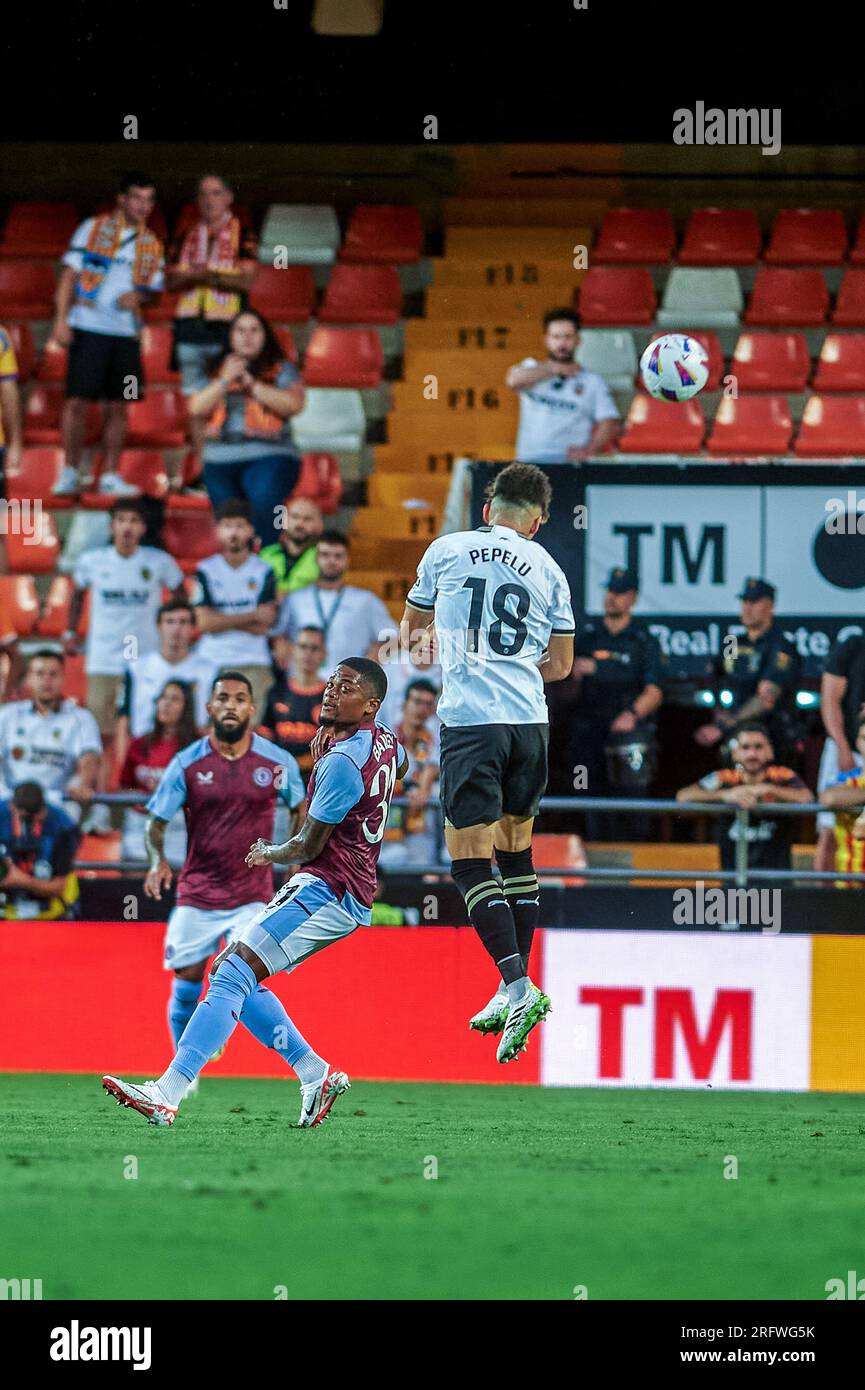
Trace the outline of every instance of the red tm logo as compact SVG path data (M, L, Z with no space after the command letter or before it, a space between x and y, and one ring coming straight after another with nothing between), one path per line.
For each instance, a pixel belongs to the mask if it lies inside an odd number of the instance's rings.
M753 992L749 990L721 989L716 991L707 1028L701 1038L697 1023L693 990L678 988L657 988L654 993L654 1040L653 1077L658 1080L674 1079L675 1036L678 1028L684 1043L693 1079L709 1079L727 1024L730 1029L730 1081L749 1081L752 1073L752 1014ZM580 988L579 1003L599 1008L599 1079L621 1079L623 1075L623 1057L626 1007L644 1005L644 989L637 987L597 987Z

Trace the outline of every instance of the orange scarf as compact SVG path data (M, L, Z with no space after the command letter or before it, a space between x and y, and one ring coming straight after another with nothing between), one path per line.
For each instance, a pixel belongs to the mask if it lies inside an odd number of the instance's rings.
M244 416L244 434L251 438L271 439L282 431L286 423L285 419L261 404L251 396L247 396L245 401ZM224 425L227 413L225 400L220 400L207 423L206 434L208 438L218 438ZM279 372L276 366L260 379L271 385ZM232 384L231 391L236 392L242 388Z
M84 255L84 264L77 281L77 294L80 299L91 301L95 299L109 268L116 256L124 231L130 227L119 210L95 217ZM136 291L146 291L159 268L162 257L162 243L147 227L137 230L133 275L133 286Z
M180 253L178 269L186 272L207 269L225 273L237 270L241 227L238 217L227 214L211 243L206 223L202 220L195 224L185 238ZM203 316L207 320L229 321L240 311L242 301L240 293L215 289L205 285L192 288L182 294L177 304L176 317L182 318Z

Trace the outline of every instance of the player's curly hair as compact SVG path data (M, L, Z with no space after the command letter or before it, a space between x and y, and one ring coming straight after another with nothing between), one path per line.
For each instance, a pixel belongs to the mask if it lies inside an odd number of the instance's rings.
M495 477L487 489L486 496L490 503L499 502L504 509L540 511L542 523L549 520L552 491L548 477L541 469L532 464L514 463L502 469Z

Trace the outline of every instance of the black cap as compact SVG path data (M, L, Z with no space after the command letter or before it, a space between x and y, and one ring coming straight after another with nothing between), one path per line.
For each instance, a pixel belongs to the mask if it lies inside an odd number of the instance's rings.
M621 567L614 567L610 572L608 579L604 585L605 589L617 593L622 593L638 590L638 581L636 571Z
M764 598L768 598L774 601L776 594L776 587L759 577L748 577L744 582L743 590L737 597L741 600L757 601Z

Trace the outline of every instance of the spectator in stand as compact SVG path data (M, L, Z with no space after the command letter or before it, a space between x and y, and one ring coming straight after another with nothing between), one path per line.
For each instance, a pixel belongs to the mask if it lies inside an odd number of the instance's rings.
M207 672L196 649L192 650L192 640L196 630L195 610L188 601L174 600L159 609L156 622L158 649L128 663L125 673L116 726L115 761L122 765L131 740L153 732L157 699L169 679L190 685L194 698L194 721L203 732L209 723L207 708L210 687Z
M77 631L87 591L91 590L90 612L85 646L88 702L104 740L113 740L120 691L129 665L157 649L157 614L161 604L163 587L170 590L175 600L185 600L182 571L167 551L140 544L146 528L146 515L143 503L137 499L115 501L111 516L112 544L83 552L76 563L67 629L63 636L64 651L70 656L79 650ZM110 775L110 757L103 772L106 778ZM107 780L99 789L106 790Z
M120 790L141 790L144 802L153 794L173 756L194 741L198 735L195 696L191 685L182 680L169 679L158 694L151 729L141 736L133 738L127 749L119 779ZM143 805L126 808L121 853L122 859L139 859L146 862L148 857L145 841L146 811ZM186 828L184 815L181 810L168 823L165 835L165 857L174 870L182 867L186 854Z
M839 774L852 774L864 765L858 742L860 721L865 713L865 636L857 633L835 642L829 653L822 678L820 711L826 735L821 757L817 782L818 795L838 781ZM838 826L836 818L828 811L817 816L818 839L815 855L815 869L821 871L839 867L837 860Z
M394 730L408 757L408 769L404 778L395 785L395 796L407 796L408 805L403 807L391 806L379 861L383 868L407 867L433 869L442 863L442 837L436 832L440 813L427 805L438 789L440 752L436 706L439 692L429 680L417 679L408 685L401 719Z
M279 531L279 541L260 550L261 558L271 565L276 576L276 589L279 598L315 582L319 577L315 548L323 530L323 517L318 505L309 498L294 498L287 504L283 525Z
M318 730L322 695L326 684L319 673L325 658L324 634L321 628L310 626L301 629L292 647L292 668L290 673L283 672L269 691L261 723L263 733L295 757L306 784L314 759L309 746Z
M8 920L49 920L72 919L80 916L78 881L73 870L79 839L78 830L73 820L62 810L46 803L42 788L36 781L18 783L11 799L0 802L0 895L3 916Z
M616 438L620 416L607 384L599 374L584 369L575 359L580 337L580 316L569 307L547 311L543 321L546 356L542 359L528 357L509 369L505 377L506 385L520 394L520 417L515 452L516 461L535 463L561 463L588 458L606 451Z
M253 551L254 533L248 502L234 499L220 504L216 511L216 530L220 551L202 561L196 572L193 596L201 637L196 647L196 657L206 667L209 686L219 669L240 669L251 684L256 713L264 709L267 692L274 679L267 635L275 622L277 611L274 571Z
M100 492L126 497L138 491L119 477L119 461L126 435L127 401L143 396L143 376L140 351L141 309L157 299L164 286L163 244L146 225L155 203L154 182L144 174L134 173L122 178L115 210L85 220L73 235L58 282L51 338L59 347L69 349L65 404L62 423L65 465L53 489L54 495L75 496L94 481L80 474L89 403L104 402L105 420L102 446L106 465L99 483Z
M327 656L320 670L325 680L341 660L359 651L378 661L381 641L397 636L397 627L382 601L372 592L346 583L345 577L349 564L349 543L345 535L335 529L322 532L315 551L320 577L315 583L290 593L283 601L273 634L275 659L280 669L287 670L291 659L291 644L304 626L319 626L325 634Z
M818 792L818 800L830 809L826 814L831 817L834 851L830 865L815 860L815 868L833 868L838 872L861 873L865 884L865 792L865 717L860 713L853 744L853 752L856 760L852 767L837 771L831 782ZM835 886L846 888L861 886L841 879Z
M18 378L18 364L13 344L7 331L0 324L0 484L2 488L2 497L6 495L5 483L6 469L17 469L20 465L22 445L22 419ZM0 534L0 573L8 573L5 542Z
M715 686L716 704L712 721L699 727L693 736L702 747L712 747L728 739L742 722L754 720L764 724L781 761L792 762L798 757L799 724L795 712L795 689L800 663L795 646L784 634L774 615L775 587L762 578L748 577L740 594L743 635L735 637L735 647L731 654L716 658L707 668L707 674ZM722 691L728 691L729 704L721 704Z
M732 749L733 767L713 772L678 792L676 799L683 802L721 802L750 809L760 803L808 803L813 795L798 775L788 767L774 764L774 750L767 727L759 722L746 722L738 727ZM763 814L750 820L747 831L748 849L748 867L752 869L790 869L794 818L786 814L774 820ZM735 870L735 853L740 830L735 818L718 817L716 827L720 848L721 869L729 871Z
M419 680L427 680L439 695L442 687L441 669L435 629L431 627L414 633L411 644L407 651L403 646L392 660L382 660L388 683L388 690L377 717L381 722L394 729L400 719L409 685ZM438 729L439 721L434 716L434 727Z
M605 590L603 618L586 621L575 639L575 657L569 684L576 692L576 702L569 717L568 768L573 770L575 789L591 796L647 796L654 773L656 741L655 715L662 702L665 662L655 638L631 615L638 596L638 580L634 571L616 566L610 573ZM651 833L651 822L640 816L618 816L594 812L586 815L587 832L590 839L621 837L644 838Z
M179 295L173 327L174 365L181 371L183 395L190 396L207 388L210 364L229 351L229 324L246 306L246 296L256 273L257 240L251 226L232 211L234 191L222 176L208 173L199 180L197 192L198 220L184 226L168 250L167 289ZM204 422L201 416L190 418L190 437L196 459L194 475L201 472L201 458L204 442Z
M303 408L304 391L296 368L287 360L271 325L257 312L248 308L234 317L229 326L229 348L211 363L212 382L189 397L190 416L205 423L204 482L214 510L227 500L245 498L250 504L255 533L266 547L279 540L278 513L297 483L301 462L292 437L290 419Z
M93 715L70 698L63 698L64 658L57 650L39 649L28 656L26 678L31 697L0 706L0 796L8 798L16 787L23 782L38 782L49 804L63 809L74 822L80 818L82 807L89 808L96 789L102 755L102 743L97 723Z

